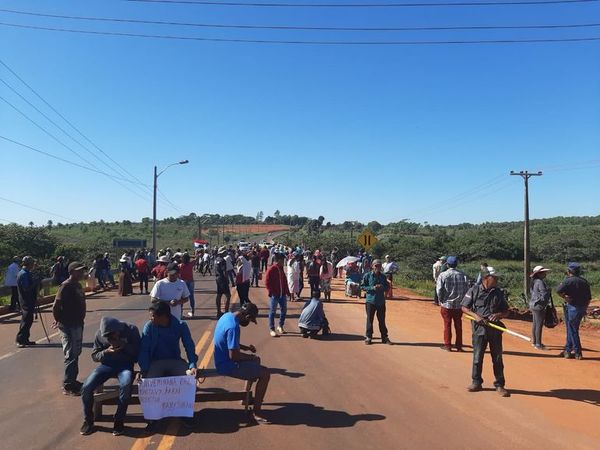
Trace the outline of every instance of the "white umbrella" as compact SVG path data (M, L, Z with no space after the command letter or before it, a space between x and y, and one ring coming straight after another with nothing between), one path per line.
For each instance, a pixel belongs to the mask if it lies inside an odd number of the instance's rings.
M352 256L348 256L344 258L337 263L336 268L339 268L344 267L350 263L356 262L360 259L357 257Z

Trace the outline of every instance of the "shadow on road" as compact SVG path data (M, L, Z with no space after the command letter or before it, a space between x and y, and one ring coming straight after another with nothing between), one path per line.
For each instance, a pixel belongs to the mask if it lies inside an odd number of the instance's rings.
M344 411L330 410L308 403L268 403L263 411L266 418L273 424L293 426L294 425L304 425L312 427L327 428L343 428L352 427L361 421L367 421L384 420L385 416L377 414L362 414L352 415ZM279 406L279 408L272 410L267 407Z
M557 399L577 401L589 404L596 406L600 406L600 391L589 389L558 389L547 391L539 391L517 390L511 389L510 391L512 395L520 395L544 397L557 398Z
M331 333L326 335L318 335L316 340L325 341L363 341L365 338L361 335L352 334L336 333Z

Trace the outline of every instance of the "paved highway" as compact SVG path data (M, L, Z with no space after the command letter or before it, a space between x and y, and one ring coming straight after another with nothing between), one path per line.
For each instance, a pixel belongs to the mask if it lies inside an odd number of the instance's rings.
M242 343L255 344L264 364L274 369L264 409L272 424L256 425L248 423L242 406L234 402L197 404L196 429L188 430L177 419L165 420L156 434L146 437L141 417L133 417L124 436L111 436L112 422L97 422L99 430L90 436L79 436L82 420L81 399L61 394L62 354L58 337L52 329L51 344L44 344L41 324L34 322L31 337L41 343L36 348L16 349L14 342L18 318L0 319L0 379L3 383L0 413L1 449L113 449L274 448L301 449L501 448L599 448L600 430L596 425L600 412L599 339L585 341L587 361L568 361L552 357L557 352L537 353L526 343L505 336L507 388L513 392L512 398L500 398L491 388L491 364L487 355L484 365L485 392L467 393L465 388L470 382L471 354L445 353L439 349L442 325L438 309L422 298L400 298L388 303L388 325L393 345L363 345L364 307L357 299L344 299L341 284L335 284L334 301L325 305L333 334L324 340L302 339L295 326L302 303L289 303L287 334L276 339L268 336L266 293L262 287L250 289L250 298L262 308L258 324L242 329ZM92 341L102 315L111 315L142 327L148 316L149 297L138 295L122 298L112 291L89 297L84 339L84 351L80 359L80 381L95 367L90 357ZM195 285L199 317L188 321L201 360L212 367L212 332L214 328L214 279L199 277ZM220 377L207 380L205 386L240 390L244 382ZM564 336L562 329L549 332L546 342L557 349ZM508 321L509 326L526 333L529 324ZM50 309L42 310L46 324L52 323ZM131 406L130 413L139 414L139 407ZM466 326L465 341L471 340Z

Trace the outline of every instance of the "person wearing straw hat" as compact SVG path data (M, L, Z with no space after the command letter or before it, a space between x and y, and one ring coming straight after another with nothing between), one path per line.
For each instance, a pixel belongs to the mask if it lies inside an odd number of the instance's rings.
M546 349L542 342L542 332L544 324L545 314L546 308L550 302L551 292L545 281L547 274L551 270L539 265L533 269L531 274L532 282L530 292L529 308L532 313L533 318L532 329L532 345L539 350L544 350Z
M472 367L472 384L466 389L470 392L482 391L483 381L482 377L483 361L486 349L489 343L495 379L494 385L498 394L505 398L511 396L505 388L504 366L502 356L502 332L486 325L490 322L502 325L499 320L508 316L509 307L503 291L497 287L499 273L489 265L483 275L482 284L472 286L465 295L461 303L463 313L470 315L475 319L472 323L473 362Z

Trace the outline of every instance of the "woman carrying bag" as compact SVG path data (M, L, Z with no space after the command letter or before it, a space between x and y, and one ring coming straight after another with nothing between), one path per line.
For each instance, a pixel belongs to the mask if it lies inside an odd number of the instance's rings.
M529 308L533 315L532 336L532 345L539 350L545 350L546 348L542 343L542 331L546 315L546 309L551 300L551 291L548 287L545 281L546 276L550 269L547 269L542 266L536 266L530 276L532 280L529 305Z

